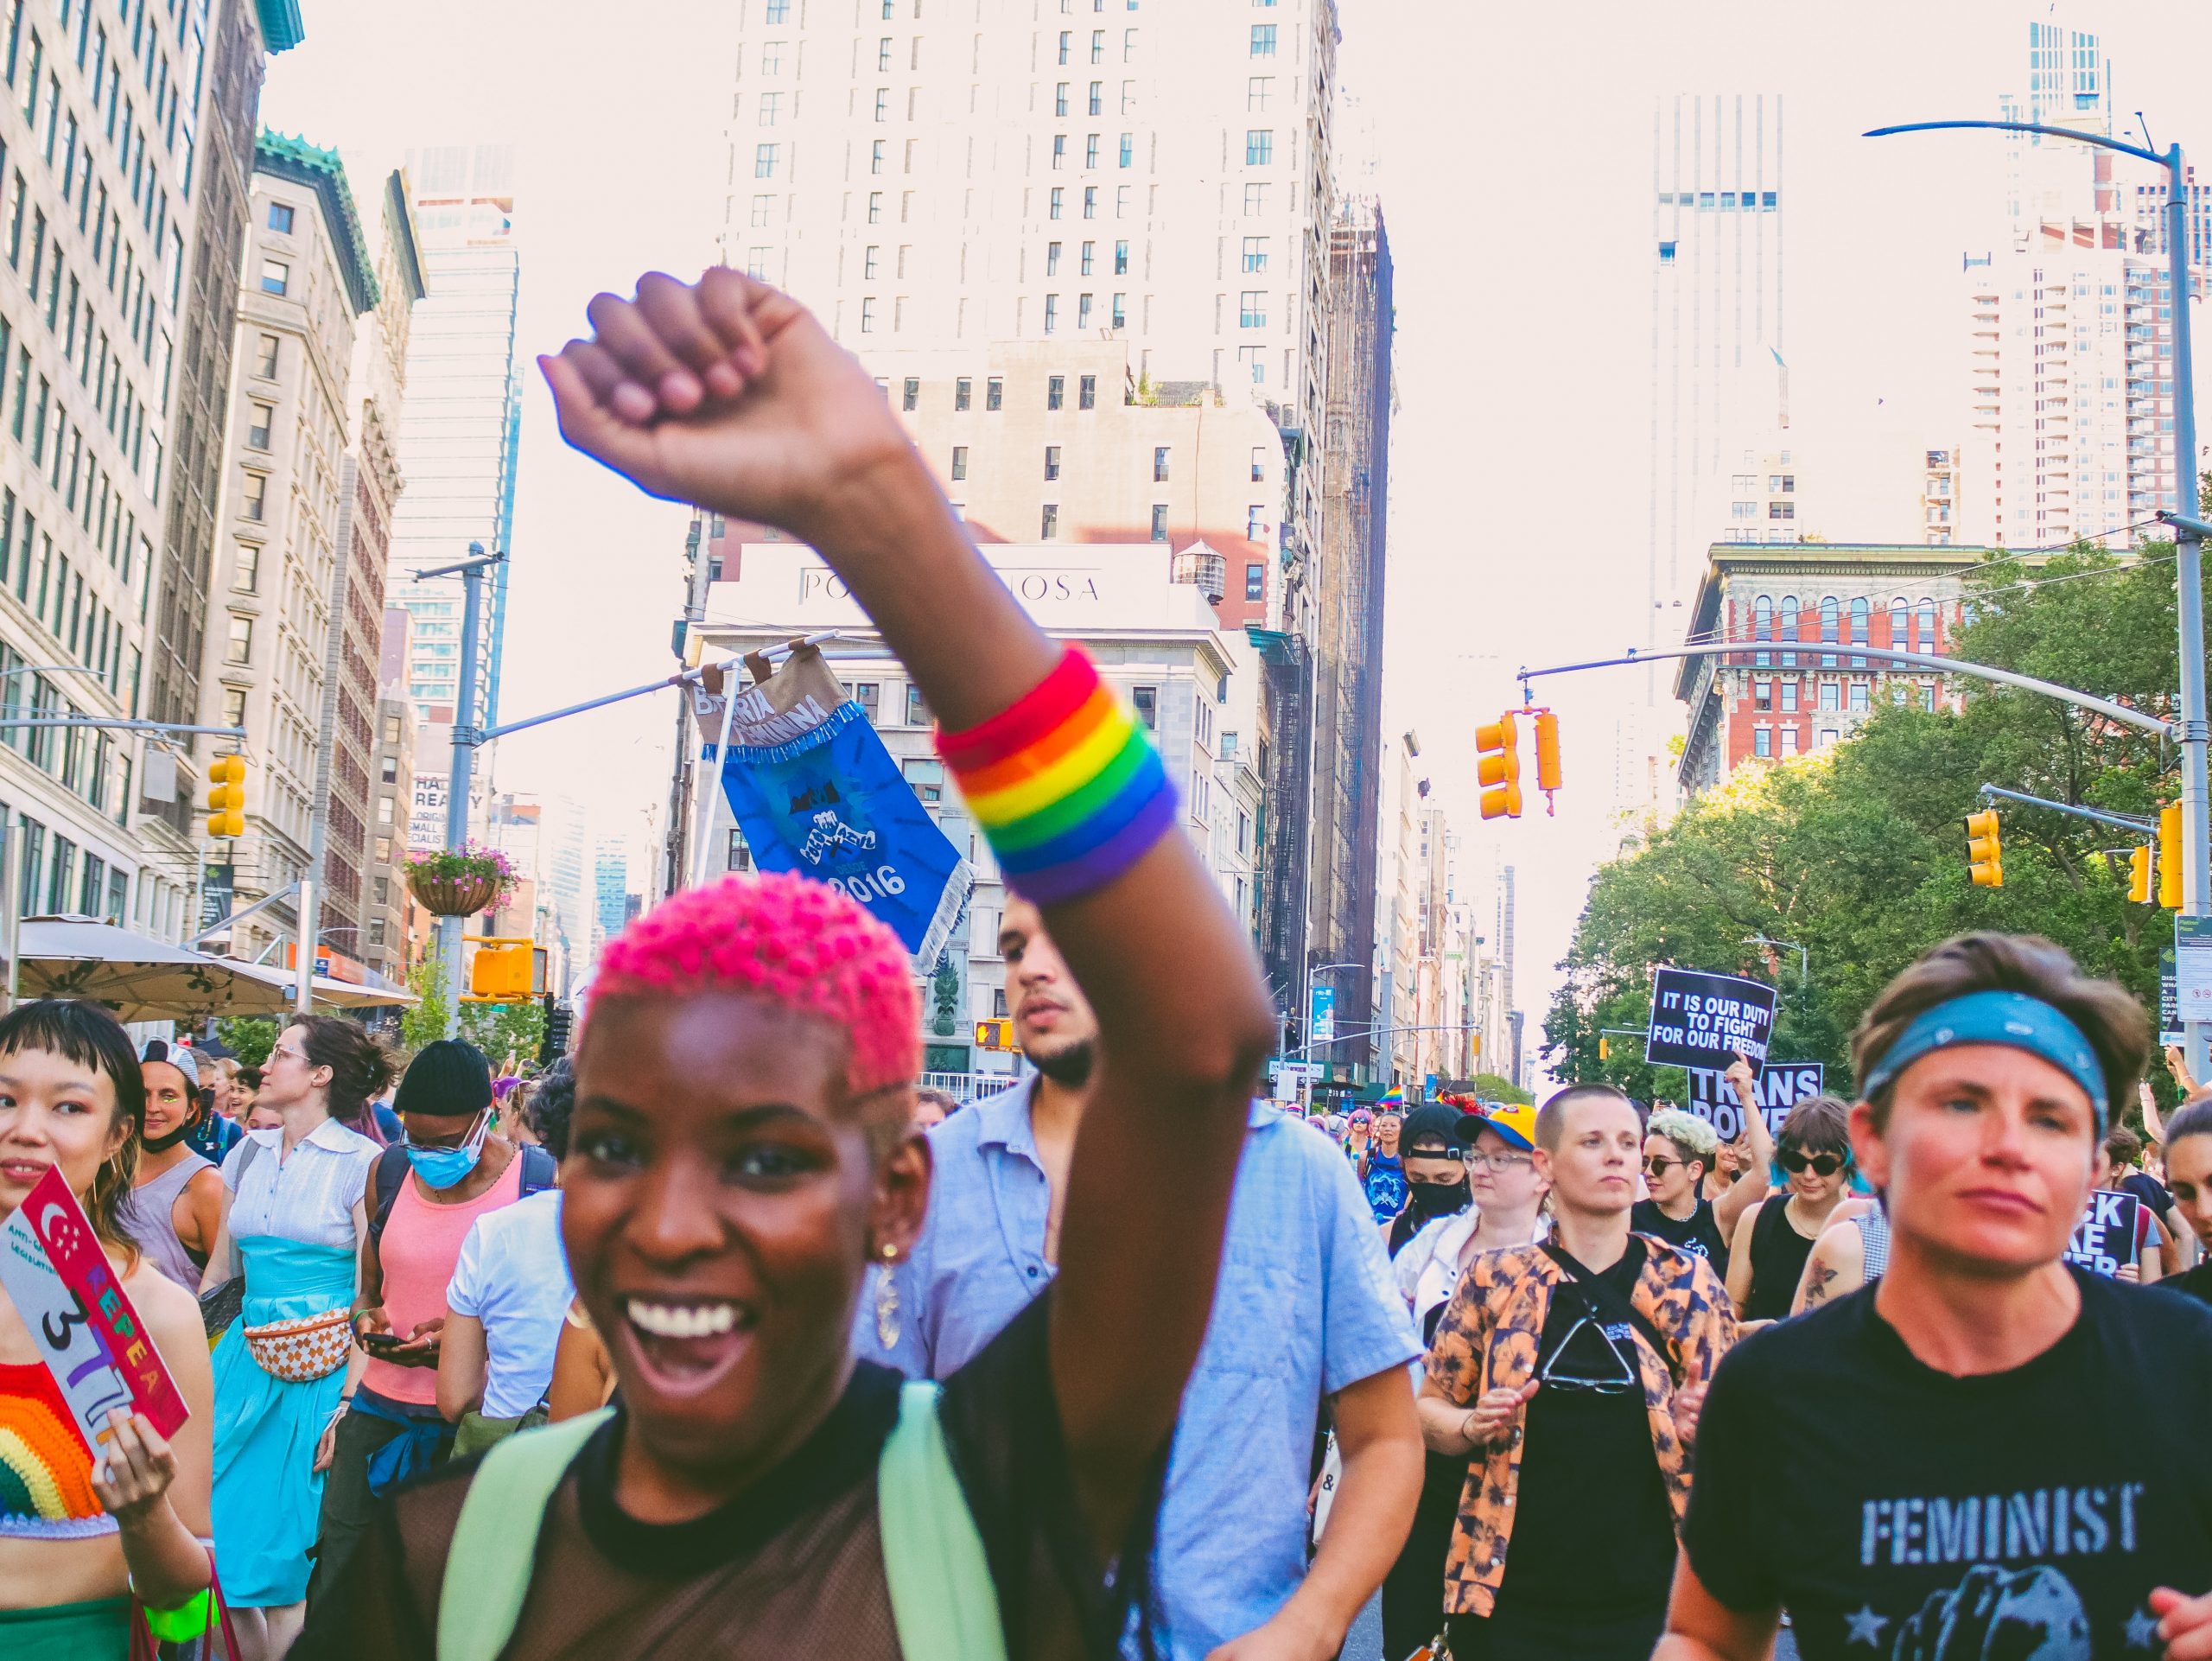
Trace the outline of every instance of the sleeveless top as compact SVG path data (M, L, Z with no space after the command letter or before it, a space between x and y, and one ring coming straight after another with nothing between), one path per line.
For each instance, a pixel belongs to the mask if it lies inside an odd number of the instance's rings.
M1729 1259L1729 1247L1718 1225L1712 1202L1700 1195L1691 1218L1678 1220L1665 1212L1656 1200L1637 1200L1631 1211L1631 1230L1654 1235L1707 1260L1716 1274L1725 1280Z
M42 1362L0 1365L0 1537L58 1539L86 1538L118 1531L117 1521L105 1511L91 1486L92 1454L55 1380Z
M1790 1225L1786 1215L1788 1195L1773 1195L1762 1201L1754 1224L1750 1249L1753 1282L1743 1319L1749 1321L1787 1319L1813 1243Z
M189 1291L198 1294L202 1266L194 1263L176 1232L174 1224L174 1204L199 1171L214 1168L212 1161L194 1153L180 1161L175 1167L134 1187L124 1198L119 1212L123 1228L156 1269Z
M469 1228L479 1216L518 1199L524 1160L518 1149L493 1187L474 1200L454 1205L437 1205L422 1199L411 1170L404 1177L378 1245L384 1308L396 1334L405 1338L417 1323L448 1316L446 1294ZM403 1366L372 1357L363 1374L363 1384L387 1400L420 1406L435 1406L436 1373L435 1368Z
M1891 1230L1885 1212L1878 1207L1872 1210L1854 1214L1851 1219L1860 1234L1864 1268L1864 1283L1871 1284L1886 1272Z

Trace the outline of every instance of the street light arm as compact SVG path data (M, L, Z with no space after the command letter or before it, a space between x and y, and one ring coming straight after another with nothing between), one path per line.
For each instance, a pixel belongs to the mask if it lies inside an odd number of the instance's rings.
M2160 166L2170 166L2170 156L2126 142L2073 129L2043 124L1990 119L1950 119L1895 124L1871 130L1861 136L1873 137L1915 132L1963 129L1994 130L2040 134L2076 141L2129 155Z

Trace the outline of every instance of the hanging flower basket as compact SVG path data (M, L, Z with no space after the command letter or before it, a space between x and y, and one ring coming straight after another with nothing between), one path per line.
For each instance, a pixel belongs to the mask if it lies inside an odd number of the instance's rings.
M516 876L504 852L471 843L460 850L412 851L408 857L408 881L410 891L425 909L438 916L467 916L486 911L503 899L515 887Z

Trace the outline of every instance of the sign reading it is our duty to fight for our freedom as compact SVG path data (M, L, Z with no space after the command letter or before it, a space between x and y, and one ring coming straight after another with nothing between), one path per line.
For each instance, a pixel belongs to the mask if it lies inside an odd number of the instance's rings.
M1725 1072L1739 1053L1758 1071L1766 1060L1777 996L1773 987L1741 978L1670 968L1654 971L1650 1016L1645 1054L1647 1063Z
M0 1229L0 1281L30 1335L40 1359L52 1373L88 1447L99 1452L111 1438L107 1416L115 1410L142 1412L162 1437L173 1436L188 1416L185 1403L83 1211L58 1168L50 1167Z

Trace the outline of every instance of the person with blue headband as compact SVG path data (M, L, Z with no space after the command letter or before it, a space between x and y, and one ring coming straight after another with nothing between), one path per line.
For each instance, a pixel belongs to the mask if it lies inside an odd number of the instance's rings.
M2140 1005L2118 983L2088 977L2059 947L2038 938L1979 933L1948 939L1891 980L1853 1034L1853 1148L1891 1223L1887 1273L1858 1291L1754 1333L1727 1355L1713 1378L1698 1432L1696 1473L1659 1661L1746 1661L1770 1654L1784 1610L1804 1661L1966 1661L1967 1658L2212 1657L2212 1442L2200 1429L2212 1396L2212 1311L2175 1294L2094 1275L2064 1260L2088 1199L2108 1117L2141 1072L2150 1030ZM2141 1435L2111 1435L2113 1407L2148 1402Z

